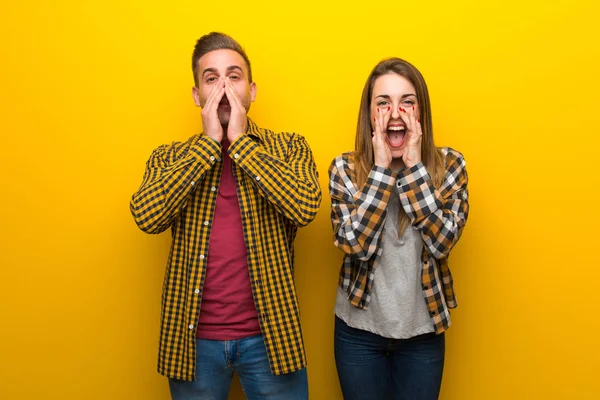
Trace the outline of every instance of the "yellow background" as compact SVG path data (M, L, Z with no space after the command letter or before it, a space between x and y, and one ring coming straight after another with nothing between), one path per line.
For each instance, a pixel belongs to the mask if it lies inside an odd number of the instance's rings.
M197 37L214 29L229 33L245 47L253 64L259 94L250 114L260 126L303 133L313 148L325 197L316 221L300 232L297 244L297 282L309 364L310 395L313 400L341 399L333 356L333 302L341 255L332 245L326 170L333 157L353 147L360 92L371 68L383 57L400 56L414 63L425 75L431 93L437 145L450 145L465 154L470 175L471 213L465 232L450 260L460 304L447 337L447 359L441 399L450 400L513 399L597 399L599 395L598 228L599 63L600 9L597 1L469 1L291 2L214 1L61 1L55 2L3 2L0 8L0 211L1 215L0 288L0 399L168 399L167 381L156 373L160 293L170 235L150 236L138 231L128 211L129 198L140 184L146 158L157 145L186 138L200 130L200 110L192 105L190 56ZM230 398L242 399L237 383Z

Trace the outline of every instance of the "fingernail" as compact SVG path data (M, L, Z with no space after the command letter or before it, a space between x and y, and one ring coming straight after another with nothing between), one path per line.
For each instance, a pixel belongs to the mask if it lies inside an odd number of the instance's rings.
M390 111L391 107L389 105L388 107L388 111Z
M413 112L414 110L414 105L412 108Z
M376 121L376 117L374 117L373 120Z
M420 125L420 119L417 120Z
M379 113L379 108L377 108L377 112Z

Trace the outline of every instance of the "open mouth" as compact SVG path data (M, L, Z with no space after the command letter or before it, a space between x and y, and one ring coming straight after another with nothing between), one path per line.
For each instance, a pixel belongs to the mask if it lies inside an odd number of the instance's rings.
M230 104L228 100L229 99L223 98L220 102L218 106L220 108L229 108L230 106Z
M389 126L386 132L387 134L387 139L388 145L392 148L400 148L404 144L405 138L405 126L401 125L396 125L392 126Z

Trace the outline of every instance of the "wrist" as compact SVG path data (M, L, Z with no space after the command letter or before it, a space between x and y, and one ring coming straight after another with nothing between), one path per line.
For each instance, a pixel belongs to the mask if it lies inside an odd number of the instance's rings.
M421 161L420 157L419 159L411 160L407 160L406 164L405 162L407 168L409 168L409 169L413 167L421 162Z
M215 141L218 143L221 143L222 139L222 135L217 134L213 133L206 133L206 136Z
M390 166L390 162L381 162L375 161L375 166L385 169L388 169Z
M229 133L227 136L229 140L230 143L232 143L236 140L241 136L241 133Z

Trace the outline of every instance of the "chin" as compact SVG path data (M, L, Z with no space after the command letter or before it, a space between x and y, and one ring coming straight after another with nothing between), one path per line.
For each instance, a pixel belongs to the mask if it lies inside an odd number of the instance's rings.
M229 124L228 123L230 119L230 115L228 114L219 114L219 120L221 124L221 125L225 126Z
M403 149L398 149L396 150L391 150L391 154L393 159L401 159L403 151Z

